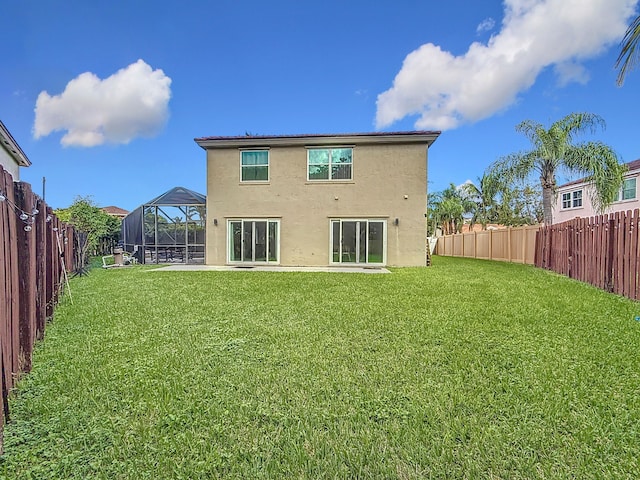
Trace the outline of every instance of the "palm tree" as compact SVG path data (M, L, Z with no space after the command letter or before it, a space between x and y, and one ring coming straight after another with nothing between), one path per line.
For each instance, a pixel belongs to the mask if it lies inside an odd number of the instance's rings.
M604 120L600 116L589 113L572 113L555 122L548 129L536 122L527 119L516 126L516 130L524 134L530 141L533 148L528 151L517 153L501 158L490 167L493 174L510 181L525 179L534 172L539 174L542 189L544 222L549 226L552 222L552 209L556 193L556 174L561 170L584 177L584 181L590 183L594 186L591 197L594 207L600 211L613 202L622 184L625 167L619 163L617 155L612 148L601 142L593 141L574 144L576 136L587 131L594 133L599 128L605 128Z
M615 68L620 68L616 83L620 86L623 84L627 71L635 66L640 58L640 53L637 49L640 38L640 15L629 25L621 43L621 51L616 61Z
M446 235L460 232L464 221L464 215L473 209L473 203L461 194L460 190L452 183L448 188L440 192L433 194L429 194L429 201L428 208L430 221L434 226L433 231L436 225L441 228L443 234Z
M478 180L478 186L471 182L465 183L462 187L463 191L474 204L473 215L471 221L472 226L476 223L480 223L485 231L488 223L495 219L496 199L502 188L500 179L490 173L485 172Z

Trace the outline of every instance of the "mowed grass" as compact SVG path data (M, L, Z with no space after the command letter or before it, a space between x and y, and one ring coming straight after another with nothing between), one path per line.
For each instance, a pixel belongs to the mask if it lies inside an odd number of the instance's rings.
M218 272L154 272L144 267L95 271L72 282L73 306L65 297L36 352L33 371L22 380L12 399L11 421L5 428L5 454L0 461L0 472L7 478L197 479L202 478L464 478L474 479L591 478L636 478L640 469L640 321L639 304L529 266L436 257L431 268L397 269L390 275L324 273Z

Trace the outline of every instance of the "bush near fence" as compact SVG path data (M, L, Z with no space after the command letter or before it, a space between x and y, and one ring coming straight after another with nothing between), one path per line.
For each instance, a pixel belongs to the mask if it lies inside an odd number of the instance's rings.
M0 455L2 451L2 427L9 417L8 395L22 373L30 372L33 347L36 340L43 338L46 323L53 315L53 308L59 299L64 273L73 269L74 230L72 226L61 223L44 201L32 192L31 186L27 183L13 181L13 177L0 166L0 190L6 198L0 202L0 385L2 393L2 407L0 411ZM23 212L28 215L26 222L18 217Z
M565 222L541 228L538 234L535 265L593 285L604 290L636 300L640 300L640 210L620 212L588 218L578 218Z

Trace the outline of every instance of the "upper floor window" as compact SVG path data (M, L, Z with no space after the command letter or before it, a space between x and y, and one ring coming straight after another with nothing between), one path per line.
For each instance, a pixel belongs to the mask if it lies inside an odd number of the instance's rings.
M265 182L269 180L269 150L243 150L241 153L241 181L246 182L263 181Z
M308 160L308 167L308 180L352 180L352 164L353 148L312 148L307 150Z
M562 195L562 209L575 208L582 206L582 190L576 190L576 191L564 193Z
M636 177L633 178L628 178L624 180L622 188L619 195L619 201L627 200L636 199Z

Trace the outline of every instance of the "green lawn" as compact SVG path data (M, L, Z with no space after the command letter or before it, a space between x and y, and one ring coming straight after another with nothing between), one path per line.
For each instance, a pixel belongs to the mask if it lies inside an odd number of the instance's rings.
M635 478L640 470L640 325L640 305L533 267L481 261L435 257L431 268L397 269L390 275L317 273L221 272L154 272L145 267L91 271L89 276L72 280L73 305L65 298L35 355L33 372L24 378L12 400L11 423L5 427L5 454L0 461L0 475L10 478L196 479L201 478L467 478L471 479L592 478Z

